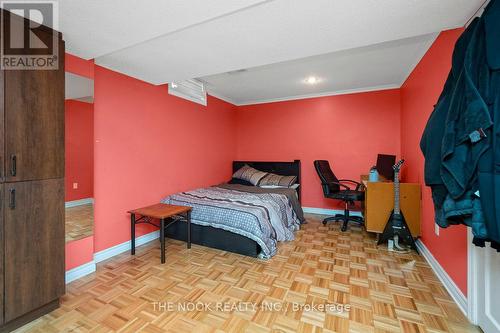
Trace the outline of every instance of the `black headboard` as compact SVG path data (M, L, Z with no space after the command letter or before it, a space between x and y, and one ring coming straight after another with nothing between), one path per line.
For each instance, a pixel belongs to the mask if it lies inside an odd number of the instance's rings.
M295 160L292 162L274 162L252 161L233 161L233 173L235 172L245 165L245 164L262 171L267 172L288 176L297 176L297 183L301 184L301 164L300 160ZM297 190L299 201L301 198L301 186Z

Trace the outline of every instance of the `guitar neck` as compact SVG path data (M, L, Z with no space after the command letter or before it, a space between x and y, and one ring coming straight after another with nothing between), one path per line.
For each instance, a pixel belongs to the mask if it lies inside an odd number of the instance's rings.
M400 213L400 191L399 172L397 171L395 171L394 176L394 213L395 215L399 215Z

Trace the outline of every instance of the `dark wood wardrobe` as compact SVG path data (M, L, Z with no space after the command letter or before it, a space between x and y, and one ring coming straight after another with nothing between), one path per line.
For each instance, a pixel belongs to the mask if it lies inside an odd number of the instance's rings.
M64 62L64 43L61 34L45 27L40 27L36 35L42 40L47 40L57 33L59 44L59 70L0 70L0 77L0 289L0 331L9 331L46 313L51 311L59 306L59 299L65 292L65 268L64 255L65 247L64 194L64 104L65 79ZM23 19L13 15L9 19ZM3 18L4 30L6 22Z

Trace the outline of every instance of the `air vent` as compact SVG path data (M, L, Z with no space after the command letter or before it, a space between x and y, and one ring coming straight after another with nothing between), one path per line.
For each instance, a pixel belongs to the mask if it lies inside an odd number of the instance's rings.
M168 93L175 96L186 99L205 106L207 105L207 96L205 88L203 83L195 79L188 80L179 82L173 82L168 84Z

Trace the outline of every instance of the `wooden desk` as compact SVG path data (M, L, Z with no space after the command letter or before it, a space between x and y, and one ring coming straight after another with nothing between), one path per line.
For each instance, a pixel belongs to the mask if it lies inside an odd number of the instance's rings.
M384 229L392 210L394 209L394 186L392 182L367 182L363 175L361 181L366 185L364 208L363 206L366 230L370 232L378 233L382 233ZM421 235L421 185L414 183L401 183L400 188L401 210L413 236L417 237Z
M161 264L165 263L165 229L171 224L184 219L188 223L187 232L187 249L191 248L191 212L192 208L187 206L178 206L159 203L154 205L133 210L127 212L131 214L131 254L135 256L135 227L137 224L146 223L158 227L160 230L161 252ZM152 219L159 219L160 223L159 225L152 222ZM136 219L137 214L141 218Z

